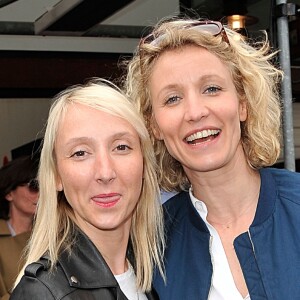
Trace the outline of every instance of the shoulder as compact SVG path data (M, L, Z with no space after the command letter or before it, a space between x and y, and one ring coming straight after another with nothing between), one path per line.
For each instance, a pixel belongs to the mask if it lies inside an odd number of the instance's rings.
M7 224L6 220L2 219L0 219L0 237L7 236L11 236L11 234L7 225Z
M187 204L189 200L190 202L190 197L188 192L183 191L168 199L163 205L164 212L167 218L167 216L173 217L176 215L178 216L183 215L186 213L187 209Z
M300 181L300 173L296 172L293 172L286 169L269 168L265 168L261 170L261 173L265 173L270 176L272 176L278 181L285 183L290 182L291 180L295 183L299 183Z
M10 299L12 300L23 299L28 299L35 300L42 299L46 300L51 299L61 299L65 295L71 293L74 288L70 287L66 278L63 271L59 265L52 270L49 269L49 265L48 260L42 259L37 262L32 263L27 266L25 270L24 274L21 280L14 290Z
M0 239L0 265L2 261L3 272L5 268L13 269L17 270L15 271L16 273L19 268L20 264L23 265L24 259L22 255L24 248L25 247L30 235L30 233L23 233L16 236L2 236Z
M272 181L274 182L274 188L276 187L277 192L279 197L289 199L300 204L300 173L291 171L284 169L267 168L260 171L262 178L262 184ZM269 183L268 185L272 187Z
M189 213L189 207L190 197L188 192L183 191L168 199L163 205L165 223L165 227L166 231L168 231L175 227L179 226L179 224L188 220L187 216Z

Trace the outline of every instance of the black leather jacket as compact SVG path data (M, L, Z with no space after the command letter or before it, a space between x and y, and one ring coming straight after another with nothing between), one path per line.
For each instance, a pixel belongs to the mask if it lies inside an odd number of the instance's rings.
M71 300L115 300L128 300L121 290L114 276L101 255L92 242L83 233L79 231L77 237L77 241L70 254L66 252L61 254L58 260L57 266L52 273L49 272L49 261L46 256L42 257L39 261L31 264L26 267L25 272L20 282L14 290L9 300L17 300L21 299L32 300ZM147 294L147 299L155 300L159 299L154 290Z

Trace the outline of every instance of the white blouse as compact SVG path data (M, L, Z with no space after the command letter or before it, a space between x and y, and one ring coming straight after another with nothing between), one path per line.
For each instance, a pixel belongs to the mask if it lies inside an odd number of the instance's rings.
M139 290L137 289L136 282L136 277L133 269L131 265L129 263L129 267L128 269L125 273L117 275L114 275L122 291L129 300L147 300L147 298L145 294Z
M250 295L243 298L236 286L232 275L222 243L218 233L216 229L212 225L207 222L207 217L208 211L205 203L195 198L192 193L191 188L189 192L192 203L206 224L209 230L212 239L211 248L211 252L213 268L213 272L211 289L209 295L208 300L250 300Z

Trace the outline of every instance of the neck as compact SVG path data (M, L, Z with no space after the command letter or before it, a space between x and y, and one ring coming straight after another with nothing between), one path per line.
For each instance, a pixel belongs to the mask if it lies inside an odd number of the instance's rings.
M127 271L128 267L127 258L126 260L126 255L128 243L128 237L126 240L122 238L118 239L119 238L108 238L110 239L105 239L105 241L101 242L101 248L100 250L103 257L110 268L113 274L116 275L121 274Z
M23 215L14 213L14 211L11 211L10 213L10 217L9 222L16 234L17 235L22 233L31 231L32 227L32 224L33 220L32 216Z
M124 273L128 268L128 264L126 258L129 236L129 228L121 228L114 230L107 230L105 231L97 229L92 232L86 232L86 233L95 245L105 260L113 274L116 275Z
M193 193L196 198L202 201L206 204L208 211L207 220L211 223L227 226L232 225L247 216L247 222L251 224L254 216L258 200L260 187L260 179L259 172L250 168L246 161L239 161L239 163L226 170L218 170L204 174L199 174L199 176L194 176L191 181L193 188Z

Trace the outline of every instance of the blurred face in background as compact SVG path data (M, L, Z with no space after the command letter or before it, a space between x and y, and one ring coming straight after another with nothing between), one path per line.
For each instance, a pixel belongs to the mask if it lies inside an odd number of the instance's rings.
M27 183L22 184L18 186L13 190L6 195L6 199L10 202L10 211L12 214L12 211L16 212L21 215L32 217L33 217L34 213L35 213L39 195L38 186L36 180L32 180Z

